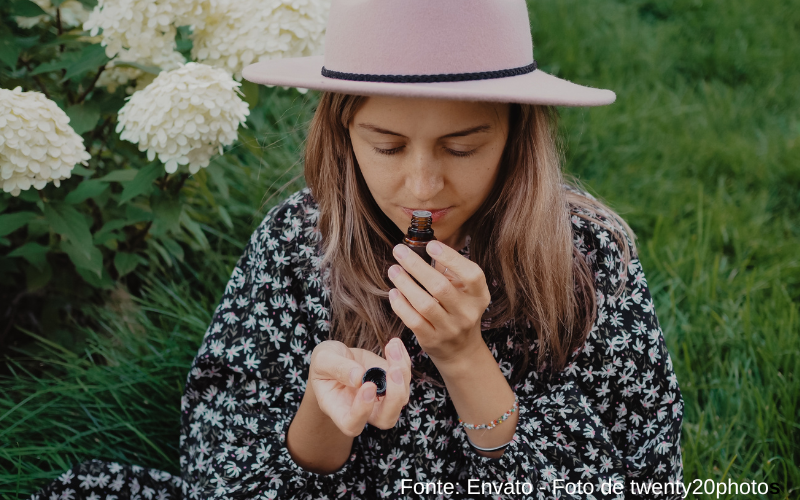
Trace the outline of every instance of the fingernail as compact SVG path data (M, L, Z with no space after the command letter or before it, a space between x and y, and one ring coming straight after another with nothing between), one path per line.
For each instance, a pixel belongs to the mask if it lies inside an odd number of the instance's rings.
M394 344L389 346L389 353L391 357L395 360L399 360L398 361L402 359L402 355L400 347L398 342L394 342L392 343Z
M375 396L376 392L376 390L375 386L371 386L367 388L363 394L363 397L364 401L369 402L373 400Z
M352 385L358 387L361 379L361 373L360 375L361 370L358 368L353 368L351 371L350 376L350 380Z
M389 268L388 272L388 276L392 279L394 279L400 272L400 266L394 265Z
M393 372L392 370L391 376L392 380L397 384L403 384L404 382L402 372L398 370L394 370Z
M399 292L394 288L392 288L389 292L389 297L390 301L393 300L395 300L397 297Z
M438 242L434 240L429 242L428 241L427 247L428 253L432 255L437 255L441 254L443 250L442 245Z
M394 247L394 251L396 255L400 258L404 258L408 255L409 251L408 247L404 244L399 244Z

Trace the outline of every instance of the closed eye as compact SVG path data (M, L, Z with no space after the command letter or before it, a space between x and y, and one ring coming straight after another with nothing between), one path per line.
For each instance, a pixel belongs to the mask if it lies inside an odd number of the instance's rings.
M374 151L380 154L387 155L393 155L399 152L404 148L401 146L396 148L390 149L384 149L373 147ZM464 152L460 151L452 150L448 148L444 148L452 155L458 157L466 157L473 156L476 152L476 150L468 151Z

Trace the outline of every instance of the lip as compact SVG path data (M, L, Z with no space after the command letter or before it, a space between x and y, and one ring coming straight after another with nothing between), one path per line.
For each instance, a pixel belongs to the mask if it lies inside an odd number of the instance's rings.
M426 210L431 212L432 216L432 222L435 223L447 214L452 208L452 207L448 207L440 209L416 208L412 208L400 207L406 213L409 218L412 216L412 212L416 210Z

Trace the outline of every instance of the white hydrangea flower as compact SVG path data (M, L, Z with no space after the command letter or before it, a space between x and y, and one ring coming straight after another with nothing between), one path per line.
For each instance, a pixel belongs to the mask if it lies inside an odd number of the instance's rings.
M122 66L118 66L114 63L125 62L135 62L147 66L156 66L167 71L178 68L184 65L186 61L182 54L176 51L173 52L161 60L161 64L157 65L151 61L145 60L137 60L132 57L128 49L123 49L116 58L108 62L105 69L98 79L96 85L106 87L109 92L114 93L119 85L127 85L131 82L136 82L135 86L130 85L126 87L126 92L129 96L138 90L142 90L153 81L156 75L142 71L134 67Z
M82 137L76 133L69 124L70 119L54 102L46 98L44 94L35 91L23 92L21 87L17 87L13 90L0 89L0 179L4 191L16 196L33 186L37 190L42 189L51 179L56 186L60 186L60 179L69 178L76 163L87 165L90 157L84 146Z
M208 166L211 158L217 151L223 155L222 145L231 145L237 138L238 125L243 124L250 112L246 103L239 96L241 83L234 81L229 73L224 70L195 62L191 62L178 69L162 72L144 89L134 93L118 113L117 132L121 132L120 137L138 145L140 151L147 151L148 160L152 161L157 155L168 173L174 173L180 165L187 165L191 175Z
M324 34L331 0L201 0L205 17L196 17L193 27L193 46L191 55L193 60L226 69L240 82L242 69L253 62L276 58L321 55L323 50Z
M82 25L88 19L90 12L78 0L67 0L59 6L61 18L62 27L68 28ZM31 0L44 10L48 14L31 17L26 17L16 16L15 20L18 25L23 28L30 28L50 18L55 19L57 15L57 8L53 6L50 0Z
M176 21L192 18L193 14L197 9L196 2L184 0L99 0L82 29L90 31L90 36L96 36L101 28L102 44L105 48L106 55L111 58L121 53L124 60L157 66L167 70L177 68L176 59L180 55L180 64L184 62L183 57L176 50Z

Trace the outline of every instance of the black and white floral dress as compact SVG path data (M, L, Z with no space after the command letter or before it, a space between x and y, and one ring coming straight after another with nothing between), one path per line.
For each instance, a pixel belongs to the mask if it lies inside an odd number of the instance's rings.
M328 335L330 315L329 291L319 269L318 206L306 187L271 209L251 238L232 275L188 375L182 405L181 478L157 470L92 460L79 464L40 491L33 499L151 500L158 499L317 499L448 498L442 494L416 494L407 487L416 483L452 483L460 493L452 498L632 498L630 483L674 483L683 481L680 442L683 402L642 268L636 257L623 269L621 253L609 231L573 215L574 243L594 269L598 311L596 322L583 348L573 352L565 369L558 373L537 372L532 366L514 389L519 398L519 422L514 439L499 460L479 456L470 448L446 389L424 380L412 380L410 399L393 430L381 430L368 425L354 441L351 455L339 471L323 476L298 467L285 446L286 433L304 394L311 352ZM483 329L483 336L507 380L513 380L521 355L521 345L511 328ZM407 328L403 338L415 367L439 381L438 371ZM594 493L573 493L564 485L593 482ZM627 486L623 493L600 489L602 482L618 481ZM531 483L522 494L507 489L508 482ZM614 298L624 269L627 283L624 294ZM677 495L648 495L641 498L681 498ZM470 485L485 488L477 495ZM483 482L495 488L490 496ZM469 257L469 244L460 252Z

